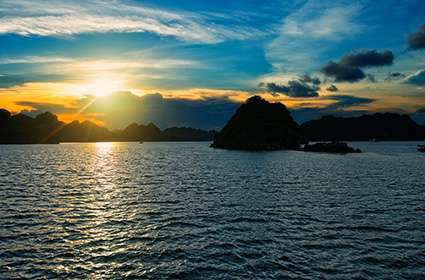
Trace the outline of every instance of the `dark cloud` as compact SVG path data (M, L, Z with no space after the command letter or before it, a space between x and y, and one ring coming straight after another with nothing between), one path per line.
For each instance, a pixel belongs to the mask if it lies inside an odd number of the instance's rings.
M332 92L337 92L339 90L336 86L332 84L333 85L331 85L327 88L326 89L327 91Z
M294 80L288 82L289 90L287 94L285 94L291 97L317 97L319 88L313 84L314 85L310 85L306 83L301 81Z
M200 100L193 100L177 98L164 98L160 93L152 94L147 94L140 97L129 92L119 92L112 95L92 100L90 96L80 102L82 107L85 104L90 104L83 113L94 114L110 128L122 128L133 122L145 124L152 122L162 128L166 128L174 126L188 126L196 128L211 129L218 129L222 127L234 112L240 104L233 101L226 97L213 97Z
M102 121L110 128L123 128L134 122L145 124L152 122L162 128L166 128L174 126L188 126L196 128L211 129L220 129L231 116L240 104L231 100L226 97L212 97L199 100L193 100L177 98L164 98L160 93L150 94L139 96L135 95L130 92L123 91L107 96L96 98L90 95L85 96L76 103L74 108L67 107L59 104L42 103L27 101L20 101L15 103L18 105L31 107L33 109L20 111L30 116L34 116L47 111L55 114L62 113L77 113L81 108L85 108L80 114L93 117Z
M424 86L425 84L425 69L422 69L413 74L406 77L403 82L407 84L415 85L420 86Z
M372 82L376 82L374 76L370 74L365 74L361 68L370 67L375 67L389 65L393 64L394 56L392 52L388 50L384 51L381 53L375 50L365 50L357 52L351 53L344 56L342 58L339 62L335 62L331 61L321 69L322 73L328 77L332 77L337 82L356 82L361 80L365 78Z
M380 53L375 50L364 50L359 52L351 53L346 55L341 59L339 63L346 66L356 67L360 68L367 67L373 67L389 65L393 65L394 56L392 52L388 50L384 51Z
M27 115L32 117L44 112L65 113L71 113L76 112L79 108L75 108L67 107L61 104L32 102L30 101L18 101L14 103L17 105L24 106L34 108L31 110L24 110L20 112L23 113Z
M335 104L330 105L327 107L328 109L332 108L336 110L353 106L363 105L365 104L369 104L375 101L375 99L370 98L358 97L346 95L340 95L336 96L330 96L326 98L331 99L337 101Z
M288 82L288 85L284 85L273 83L260 84L260 86L264 87L273 94L282 94L291 97L299 98L304 97L318 97L318 92L317 92L320 88L316 85L312 83L308 83L301 80L292 80Z
M321 108L304 108L292 110L292 114L295 119L298 123L302 123L310 120L317 119L323 116L328 115L343 116L347 117L352 116L358 116L369 112L366 110L346 110L349 108L355 106L369 104L375 101L374 99L357 97L353 96L343 95L337 95L333 96L328 96L325 98L335 100L336 102L325 107Z
M308 75L305 75L301 77L300 80L306 83L312 83L312 84L317 86L321 84L321 83L320 79L316 77L312 77Z
M261 83L260 82L259 87L264 87L273 94L280 93L280 94L284 94L286 95L289 91L289 87L281 84L277 84L272 82L270 83Z
M333 77L334 78L336 82L356 82L365 78L365 73L359 68L345 65L331 61L329 63L322 68L322 73L325 75L329 77Z
M304 97L317 97L321 82L319 78L315 77L312 77L308 75L305 75L297 79L289 81L286 85L274 83L273 82L269 83L260 83L258 87L264 88L272 93L273 95L278 94L282 94L291 97L299 98Z
M398 80L402 79L406 77L405 74L404 74L400 72L389 72L386 78L384 79L388 81L394 80Z
M424 24L420 26L417 31L411 34L408 39L408 44L410 49L414 50L425 49L425 24Z

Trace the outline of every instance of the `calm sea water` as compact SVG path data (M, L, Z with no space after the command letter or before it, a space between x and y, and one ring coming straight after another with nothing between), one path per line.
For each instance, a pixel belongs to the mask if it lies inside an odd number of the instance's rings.
M416 143L352 143L367 152L345 156L287 151L265 152L246 152L209 149L208 143L120 143L0 146L0 278L17 278L164 279L317 279L402 278L425 279L425 155L415 151Z

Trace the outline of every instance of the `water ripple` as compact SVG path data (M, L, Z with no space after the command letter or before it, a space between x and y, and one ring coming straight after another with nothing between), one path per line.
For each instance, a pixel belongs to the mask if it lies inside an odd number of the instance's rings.
M71 278L116 279L372 279L378 278L421 279L425 274L425 226L423 220L425 200L425 157L415 151L415 143L356 143L366 154L342 156L285 151L257 153L209 149L207 143L121 143L111 144L92 144L0 146L0 279L40 278L45 279Z

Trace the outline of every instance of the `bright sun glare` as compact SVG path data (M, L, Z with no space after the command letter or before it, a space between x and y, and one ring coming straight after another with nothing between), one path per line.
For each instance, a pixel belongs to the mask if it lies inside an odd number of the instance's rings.
M78 85L76 90L80 94L84 94L93 95L98 97L107 96L113 93L118 91L122 88L123 84L123 81L119 79L115 79L114 77L101 77L89 81L86 83Z

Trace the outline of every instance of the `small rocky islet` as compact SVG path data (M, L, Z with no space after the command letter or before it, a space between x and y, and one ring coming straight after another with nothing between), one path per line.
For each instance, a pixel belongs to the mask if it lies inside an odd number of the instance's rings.
M351 147L346 143L344 142L334 141L332 142L322 142L310 144L306 144L299 149L300 151L311 152L316 152L335 153L341 154L352 153L361 153L360 149L353 148Z
M253 96L240 106L221 131L216 134L210 147L217 148L235 150L249 150L253 151L260 150L296 150L310 152L319 152L344 154L349 153L357 153L362 152L358 149L354 149L343 142L335 142L308 144L302 135L299 125L295 122L286 106L281 103L272 103L258 96Z

